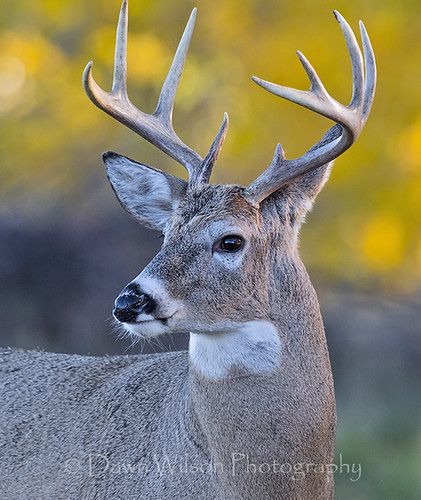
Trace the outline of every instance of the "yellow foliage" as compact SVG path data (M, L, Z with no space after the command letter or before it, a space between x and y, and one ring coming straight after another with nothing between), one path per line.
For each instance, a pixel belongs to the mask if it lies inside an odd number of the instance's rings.
M0 45L2 48L2 53L18 58L24 64L26 72L29 77L41 77L46 73L56 70L58 65L63 62L63 55L60 49L43 36L37 33L23 33L5 32L0 38Z
M154 83L168 68L171 60L161 41L156 37L150 34L138 34L131 37L128 53L128 59L127 63L130 70L130 77L135 80L144 84L151 82Z
M417 121L404 129L401 133L398 142L395 153L395 158L399 163L400 167L405 171L421 171L421 117L419 117Z
M404 239L404 233L401 221L394 214L377 214L369 220L362 233L361 244L365 259L371 268L381 271L386 271L397 267L401 262L404 255L405 244Z
M8 32L0 36L0 45L3 51L0 57L0 114L11 112L20 106L20 111L24 114L31 110L33 96L36 91L35 87L43 80L47 78L59 68L64 58L60 51L46 39L38 34L31 33L19 34Z
M421 105L420 80L421 26L420 1L394 2L357 0L350 2L300 0L295 2L258 0L201 0L196 30L177 96L174 116L176 128L183 140L201 153L205 152L225 110L230 113L230 129L212 180L216 182L247 182L260 173L270 160L275 144L281 142L289 157L298 155L315 142L330 124L327 120L264 92L249 81L252 74L286 85L306 89L309 84L294 52L301 49L314 65L333 96L342 101L349 100L351 69L343 40L330 8L339 8L355 29L359 18L364 19L375 49L379 73L377 93L371 116L357 144L337 161L329 185L319 198L308 226L303 228L303 237L310 241L311 264L332 276L337 272L342 276L345 261L349 278L360 280L361 275L400 287L398 276L406 276L415 288L420 277L412 270L420 267L419 239L421 204ZM98 161L98 152L113 148L162 168L175 169L174 165L133 133L118 126L88 102L81 85L82 69L91 58L94 62L95 79L106 89L110 88L119 0L20 0L0 3L0 137L1 194L12 188L14 193L34 190L65 189L78 193ZM191 5L188 1L138 0L130 3L128 62L129 93L145 112L152 110ZM67 169L57 168L57 163L67 165ZM367 221L359 233L361 221Z
M26 77L26 71L25 66L19 58L9 55L0 56L0 113L5 113L13 108L19 100Z

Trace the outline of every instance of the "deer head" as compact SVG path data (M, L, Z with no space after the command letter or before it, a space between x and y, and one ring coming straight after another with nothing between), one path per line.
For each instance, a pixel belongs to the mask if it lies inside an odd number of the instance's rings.
M360 23L363 50L362 54L353 32L342 16L334 12L345 38L352 64L353 84L352 100L348 106L342 105L328 94L317 74L303 54L297 52L311 85L308 91L295 90L253 77L253 81L270 92L307 108L332 120L335 124L319 142L299 158L287 160L279 143L272 161L265 171L247 187L235 185L212 185L207 183L227 132L228 118L226 113L207 155L203 158L180 140L172 127L172 114L175 95L195 23L196 9L191 14L164 84L154 113L146 114L134 106L127 95L126 82L127 0L123 0L117 31L113 85L111 92L103 91L93 79L91 61L86 67L83 78L86 92L95 105L131 129L184 166L188 173L188 182L115 153L107 152L103 156L109 180L122 206L139 222L162 232L164 236L162 249L140 274L123 290L116 300L113 315L132 333L152 337L161 333L188 331L198 333L229 332L245 322L271 319L271 291L274 281L294 293L291 284L307 279L297 251L297 234L304 217L328 177L331 162L349 148L358 137L368 117L374 96L376 77L374 54L364 25Z

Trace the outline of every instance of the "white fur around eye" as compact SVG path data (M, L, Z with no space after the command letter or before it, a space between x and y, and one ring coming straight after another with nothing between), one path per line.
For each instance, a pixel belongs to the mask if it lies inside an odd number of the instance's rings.
M245 247L239 251L234 253L224 252L213 252L213 258L221 265L228 269L233 270L238 269L243 263Z
M221 265L231 270L239 268L242 264L248 248L248 241L250 237L240 226L234 225L229 221L214 221L208 228L209 245L212 249L213 259ZM242 248L235 252L226 252L222 251L217 248L224 236L237 235L243 239L243 244Z

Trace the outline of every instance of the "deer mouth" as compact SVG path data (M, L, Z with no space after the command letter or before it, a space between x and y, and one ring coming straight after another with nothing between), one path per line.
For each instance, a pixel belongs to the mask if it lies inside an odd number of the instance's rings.
M162 317L150 317L142 319L138 319L137 321L133 322L133 324L138 324L154 322L159 322L165 325L167 325L168 321L172 318L174 317L177 312L176 310L175 312L168 316Z
M173 318L176 313L176 312L171 315L167 317L160 318L156 318L156 320L161 322L166 325L171 318Z
M166 316L155 317L151 315L140 315L135 321L128 323L123 323L122 326L133 336L143 338L150 338L157 337L164 334L172 333L173 327L169 323L176 313L175 311L173 314Z

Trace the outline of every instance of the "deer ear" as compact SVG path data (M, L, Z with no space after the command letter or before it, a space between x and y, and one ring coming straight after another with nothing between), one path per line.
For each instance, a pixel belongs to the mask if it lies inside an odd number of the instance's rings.
M176 177L140 163L113 152L108 152L103 154L103 160L106 167L108 178L119 202L127 212L144 225L154 229L162 231L180 200L185 194L188 183Z
M289 204L290 221L295 221L300 224L304 221L306 215L312 208L316 198L329 178L333 162L322 166L317 169L302 176L290 183L287 189Z
M283 206L289 214L289 218L291 222L301 224L304 220L306 215L312 208L316 198L329 178L333 161L298 177L292 181L286 186L278 191L273 193L272 196L278 196L283 200L287 200L287 207ZM340 125L335 125L328 131L319 143L311 148L310 151L314 150L334 140L340 136L342 132Z

